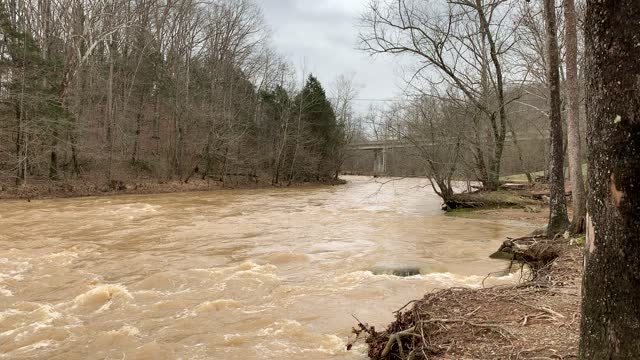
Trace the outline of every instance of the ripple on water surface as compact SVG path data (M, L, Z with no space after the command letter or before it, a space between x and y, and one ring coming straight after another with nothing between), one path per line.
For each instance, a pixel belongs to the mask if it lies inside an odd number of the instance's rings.
M0 273L0 358L21 359L244 359L364 359L365 348L360 344L349 353L344 347L354 321L351 314L379 328L391 319L393 311L431 289L453 286L480 287L487 273L503 269L507 263L486 257L507 237L526 233L535 227L529 224L443 217L438 198L431 192L425 179L405 179L384 185L369 178L351 177L347 186L271 190L231 191L0 203ZM515 282L514 275L487 278L489 284Z

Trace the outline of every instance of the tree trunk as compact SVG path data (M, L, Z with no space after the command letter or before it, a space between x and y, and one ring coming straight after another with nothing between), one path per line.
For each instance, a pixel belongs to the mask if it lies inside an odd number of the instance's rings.
M480 0L476 0L476 9L479 16L480 26L489 45L489 52L492 64L494 65L495 77L495 87L498 104L498 121L496 124L495 114L491 114L491 122L494 140L494 146L493 157L489 162L489 167L488 190L495 191L500 185L499 177L506 133L507 116L504 93L502 66L498 57L498 52L494 37L490 29L490 25L483 8L484 3Z
M481 133L479 121L475 115L473 119L474 125L474 132L475 138L472 142L472 153L474 157L475 163L475 167L474 171L478 180L482 182L484 188L488 180L487 168L485 164L485 155L482 146Z
M287 144L287 139L289 123L289 111L287 111L285 115L281 116L281 121L285 122L281 143L279 147L277 156L275 164L275 171L273 179L271 184L275 185L279 184L280 172L281 165L283 161L283 153L286 158L286 155L284 152L285 147Z
M113 138L114 124L113 93L113 77L114 73L113 54L113 46L109 51L109 71L107 101L107 107L108 121L107 136L108 158L107 179L107 183L111 183L112 177L113 153L113 146L114 142Z
M24 111L25 90L26 84L26 66L23 66L22 71L21 88L21 92L19 104L16 104L16 115L18 122L18 129L16 140L17 173L16 185L24 185L26 182L26 164L27 160L26 145L26 137ZM26 41L23 41L23 60L26 64Z
M141 96L140 108L136 116L136 125L134 142L132 155L131 160L132 164L135 164L138 160L138 155L140 144L140 138L142 126L143 116L143 112L144 96Z
M154 119L153 134L152 139L154 140L155 148L154 154L156 158L159 157L160 151L160 115L159 108L160 96L158 95L159 89L155 88L154 91L154 95L155 99L154 104ZM159 87L159 85L156 86Z
M16 176L15 185L21 185L24 181L26 175L23 171L24 167L22 166L22 162L27 160L23 156L24 149L23 148L23 140L24 136L23 121L22 115L21 106L16 106L16 115L18 122L16 138L16 143L15 141L16 149Z
M80 167L78 159L77 141L77 137L75 133L75 128L70 135L71 151L71 156L72 160L73 172L75 176L79 176L80 174Z
M80 176L80 167L78 159L78 123L84 114L85 104L85 96L79 96L76 102L70 122L69 133L69 142L71 150L71 160L73 173L76 177ZM82 90L84 94L87 90L86 82L77 74L75 78L77 87Z
M58 173L58 160L57 153L58 141L58 137L57 124L54 123L51 138L51 148L49 166L49 180L59 180Z
M572 196L573 215L572 222L572 232L577 233L584 231L584 219L586 211L586 203L584 195L584 182L582 174L581 148L579 118L579 94L578 79L577 56L577 41L576 16L574 0L563 0L565 19L566 65L566 74L567 79L566 83L568 104L567 125L567 140Z
M294 176L294 169L299 148L301 133L302 110L303 108L303 96L301 95L298 109L297 122L296 137L294 151L292 157L289 177L288 184L289 186L293 182ZM303 78L304 80L304 75Z
M556 233L563 233L569 224L566 207L563 166L564 162L562 121L560 107L559 66L559 55L557 39L557 29L555 9L555 0L544 0L545 28L545 44L547 60L547 79L549 91L549 99L550 110L549 114L550 124L550 159L549 163L550 211L547 232L549 237L553 237Z
M587 201L585 267L583 291L580 354L582 359L637 359L640 353L640 342L637 338L640 327L640 221L638 214L640 207L640 194L638 187L640 168L640 50L638 45L640 30L640 2L636 0L591 0L587 2L586 25L586 41L587 142L589 173L589 192Z
M524 161L522 149L517 139L517 135L515 131L511 122L509 121L508 125L509 129L512 139L512 141L516 150L521 171L524 173L527 178L528 183L531 184L534 182L533 178L530 172L528 171Z
M495 191L499 189L500 183L499 177L500 171L500 165L503 149L503 141L496 141L495 147L492 155L489 159L489 168L487 182L484 188L489 191Z

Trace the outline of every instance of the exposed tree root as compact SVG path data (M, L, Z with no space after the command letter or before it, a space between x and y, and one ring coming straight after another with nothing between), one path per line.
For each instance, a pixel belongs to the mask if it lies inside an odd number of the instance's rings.
M505 240L497 252L490 256L494 258L509 258L512 262L516 261L527 266L531 272L529 281L540 277L540 273L545 271L548 267L560 254L564 245L554 240L547 239L545 235L534 235L524 237Z

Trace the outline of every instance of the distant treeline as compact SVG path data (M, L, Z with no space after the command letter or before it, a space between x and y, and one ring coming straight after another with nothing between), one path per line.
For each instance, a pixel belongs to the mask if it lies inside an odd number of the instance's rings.
M247 181L259 179L273 183L328 180L337 176L341 163L344 130L316 77L308 76L304 86L296 86L298 75L271 49L260 7L248 0L229 0L204 3L193 0L160 1L156 0L131 0L89 1L65 0L55 2L30 0L19 2L10 0L0 3L0 183L21 185L34 179L66 180L77 178L90 179L106 183L129 178L185 179L192 176L222 180L234 174L244 174Z

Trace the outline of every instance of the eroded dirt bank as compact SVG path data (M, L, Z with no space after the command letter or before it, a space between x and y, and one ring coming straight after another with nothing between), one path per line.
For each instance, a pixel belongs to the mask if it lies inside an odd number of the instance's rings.
M95 196L107 196L129 194L154 194L188 192L224 190L233 189L263 189L285 187L308 187L324 185L343 185L344 181L338 180L293 183L289 184L285 183L274 185L267 181L231 181L224 183L220 181L193 179L188 182L177 180L139 179L126 181L114 181L108 184L100 181L81 180L59 181L35 181L25 186L12 186L0 184L0 199L24 199L28 200L37 199L64 198Z

